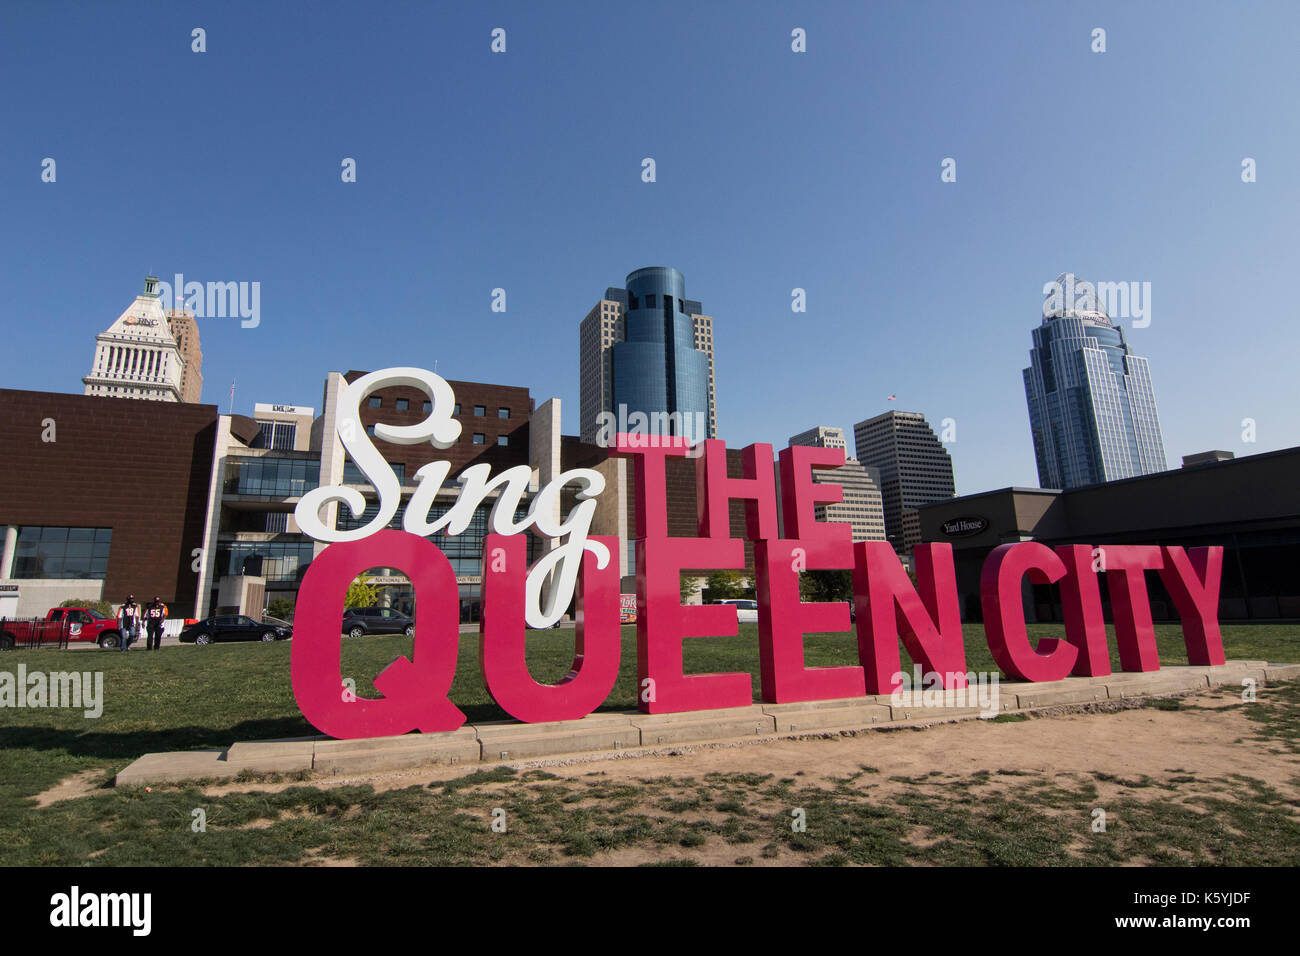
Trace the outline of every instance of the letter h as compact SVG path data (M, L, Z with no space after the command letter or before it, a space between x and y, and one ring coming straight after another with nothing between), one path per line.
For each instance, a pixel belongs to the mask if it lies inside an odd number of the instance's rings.
M711 439L704 441L704 453L696 461L696 490L698 533L701 537L730 538L729 504L731 499L745 500L746 537L751 540L767 540L778 538L775 482L771 444L751 444L742 451L743 478L728 477L726 446L723 440Z

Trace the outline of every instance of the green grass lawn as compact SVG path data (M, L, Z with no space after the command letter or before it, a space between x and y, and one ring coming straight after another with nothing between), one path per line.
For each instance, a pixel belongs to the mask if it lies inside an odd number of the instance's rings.
M77 772L98 771L107 779L143 753L227 746L236 741L315 734L297 710L289 680L290 643L167 647L155 652L16 650L0 656L0 669L14 672L21 661L31 670L95 670L104 672L103 716L88 721L78 709L0 709L0 863L79 862L89 845L78 833L77 806L92 800L120 800L119 813L138 797L126 791L108 798L80 798L36 812L29 798ZM690 639L686 643L687 672L746 671L758 678L757 626L746 623L735 638ZM1228 658L1300 661L1300 628L1282 625L1224 625L1223 634ZM377 697L370 680L398 655L411 653L411 639L397 635L343 641L342 674L356 679L359 695ZM463 634L452 698L472 722L507 718L483 688L477 665L477 634ZM537 680L554 681L566 673L572 658L572 630L529 632L529 664ZM857 663L856 644L852 634L823 634L807 638L807 662L814 666ZM635 708L635 628L623 628L623 659L618 682L601 710L625 710ZM965 633L969 670L995 670L979 625L967 625ZM1161 662L1169 665L1187 663L1178 626L1159 625L1157 631ZM332 806L348 795L307 787L295 797L274 797ZM1057 625L1030 625L1031 637L1060 636ZM278 858L274 840L266 839L267 862ZM136 823L147 830L152 825L143 817ZM264 802L273 798L262 795L247 799Z

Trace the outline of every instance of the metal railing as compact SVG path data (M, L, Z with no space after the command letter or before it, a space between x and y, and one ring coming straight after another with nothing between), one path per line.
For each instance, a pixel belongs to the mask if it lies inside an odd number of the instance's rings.
M7 650L20 646L26 649L35 649L49 645L62 649L67 648L70 644L73 624L67 620L51 621L40 618L8 618L0 617L0 650Z

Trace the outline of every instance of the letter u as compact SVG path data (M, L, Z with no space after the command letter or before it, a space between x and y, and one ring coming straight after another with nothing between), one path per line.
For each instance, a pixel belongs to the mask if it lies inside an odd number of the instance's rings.
M536 682L528 671L525 655L526 538L522 535L489 535L484 543L483 606L479 646L480 670L489 693L504 710L523 722L572 720L588 715L607 698L617 680L621 653L619 562L612 556L603 570L598 569L597 560L590 550L584 550L578 586L574 660L570 673L553 686ZM588 539L603 543L612 555L617 555L618 538L606 536ZM504 549L505 561L489 560L495 549Z

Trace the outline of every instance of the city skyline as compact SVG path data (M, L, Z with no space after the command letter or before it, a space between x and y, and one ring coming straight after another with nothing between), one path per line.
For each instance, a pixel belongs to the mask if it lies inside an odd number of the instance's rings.
M773 3L691 10L689 29L669 15L630 54L637 70L607 38L628 34L629 13L602 9L552 17L516 4L487 19L465 9L373 17L324 3L331 19L307 41L289 12L238 6L207 16L208 52L190 51L191 16L162 7L138 24L102 10L78 11L78 31L60 31L58 9L17 8L2 39L8 79L45 78L11 113L0 169L8 187L3 247L11 316L0 374L5 387L77 391L86 356L65 379L51 374L51 354L101 333L146 272L207 282L261 282L261 323L200 316L206 397L226 411L231 380L241 414L258 401L316 404L321 373L410 362L461 380L519 382L566 405L565 433L578 433L579 384L571 331L600 289L638 263L672 263L715 317L721 437L734 447L778 440L818 420L846 425L897 406L956 423L951 451L960 494L1038 482L1022 382L1025 318L1041 302L1043 279L1067 270L1102 281L1151 283L1146 324L1123 320L1133 350L1155 363L1167 459L1220 447L1245 456L1300 444L1300 384L1280 357L1300 350L1300 332L1284 307L1295 262L1293 222L1300 186L1284 173L1300 135L1286 96L1299 11L1283 5L1248 7L1208 38L1190 6L1102 4L1084 13L1061 8L943 8L943 17L904 7L791 12ZM1123 150L1042 150L1044 122L1077 131L1066 116L1087 117ZM100 48L145 40L156 55L150 64L123 60L110 87L92 79ZM663 106L671 136L638 118L645 103ZM129 127L157 148L106 150ZM491 54L488 31L501 24L510 33L507 53ZM1088 35L1098 23L1108 28L1109 51L1093 54ZM807 30L807 53L790 51L791 27ZM344 60L364 65L341 82L335 67ZM57 161L57 181L41 181L43 159ZM355 159L356 183L341 181L340 163ZM1243 182L1244 159L1258 162L1258 181ZM642 181L644 158L656 160L655 182ZM956 159L956 182L941 180L947 157ZM436 41L445 54L432 61L420 52ZM805 312L792 311L794 289L803 290ZM555 52L585 49L573 63Z

